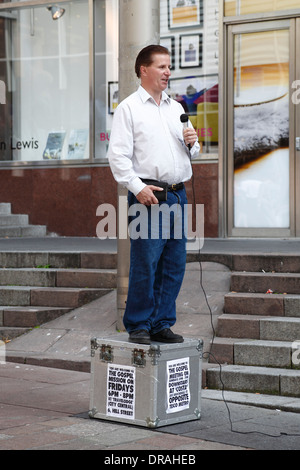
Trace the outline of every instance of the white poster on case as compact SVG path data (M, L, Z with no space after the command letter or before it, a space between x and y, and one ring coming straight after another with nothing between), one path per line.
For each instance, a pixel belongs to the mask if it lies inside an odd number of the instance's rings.
M189 408L190 402L190 388L189 384L190 378L190 372L189 357L185 358L182 358L170 361L167 361L167 406L166 413L175 413Z
M135 416L135 395L136 397L135 388L135 368L130 366L108 364L107 377L107 392L106 415L109 416L119 418L124 418L134 420Z

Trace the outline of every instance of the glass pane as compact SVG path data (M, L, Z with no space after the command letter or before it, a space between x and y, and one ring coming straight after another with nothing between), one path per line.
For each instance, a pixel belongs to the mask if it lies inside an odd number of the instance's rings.
M178 2L178 0L160 0L160 43L170 50L172 62L172 73L167 93L182 104L196 130L201 148L200 156L201 160L218 157L218 90L218 67L219 63L218 54L219 41L218 30L219 26L218 17L219 0L214 0L194 2ZM192 30L186 28L197 24L197 28ZM190 8L190 17L186 14Z
M234 66L234 209L235 227L271 227L288 228L290 224L289 217L289 30L274 31L235 35Z
M18 10L13 10L0 20L2 24L1 58L0 79L6 83L7 91L7 102L5 108L5 121L0 125L1 160L29 161L89 158L89 59L88 4L86 0L79 0L71 3L60 4L62 16L45 6Z
M94 89L95 97L95 158L105 159L108 146L114 111L118 103L118 10L118 0L110 0L109 2L101 1L96 1L94 9L95 23L94 21L95 35L94 48L95 52L94 56L95 64L95 85Z
M225 0L225 16L236 16L248 14L261 13L266 12L281 11L300 8L299 0L266 0L262 2L261 0Z

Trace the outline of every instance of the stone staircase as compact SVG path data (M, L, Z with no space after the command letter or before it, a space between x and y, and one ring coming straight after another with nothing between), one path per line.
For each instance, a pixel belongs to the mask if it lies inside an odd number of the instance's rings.
M254 255L250 264L250 258L244 260L245 265L239 259L239 271L233 271L231 279L231 292L225 296L224 314L219 317L216 330L216 336L213 341L212 352L218 362L222 364L221 377L219 367L208 368L206 372L206 384L209 389L222 389L224 384L224 390L296 397L300 396L300 278L299 270L300 257L296 256L275 256L269 257L260 255L256 260ZM251 272L251 268L257 270L261 272Z
M20 214L11 214L11 203L0 203L0 238L7 237L42 237L46 236L47 231L46 226L42 225L30 225L28 215Z
M87 253L41 252L37 253L13 252L0 252L0 339L5 341L15 338L29 330L90 302L106 294L116 287L116 259L114 255L109 253L93 254Z

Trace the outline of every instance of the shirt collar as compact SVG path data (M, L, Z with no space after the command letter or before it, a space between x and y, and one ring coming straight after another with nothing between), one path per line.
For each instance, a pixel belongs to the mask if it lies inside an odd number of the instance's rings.
M139 96L140 96L144 104L149 99L153 100L153 97L140 85L138 89ZM170 98L165 91L162 91L162 93L161 102L165 101L168 103L170 102Z

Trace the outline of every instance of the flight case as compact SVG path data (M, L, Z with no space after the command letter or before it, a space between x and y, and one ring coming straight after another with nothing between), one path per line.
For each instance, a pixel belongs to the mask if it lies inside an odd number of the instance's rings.
M199 339L185 338L183 343L168 344L157 342L147 345L132 343L128 343L128 335L123 333L107 338L91 338L91 372L90 405L89 417L94 418L108 420L154 428L171 424L199 419L201 415L200 401L201 397L201 385L203 341Z

